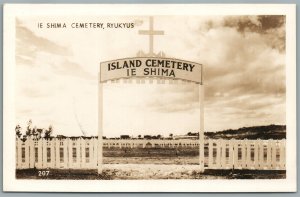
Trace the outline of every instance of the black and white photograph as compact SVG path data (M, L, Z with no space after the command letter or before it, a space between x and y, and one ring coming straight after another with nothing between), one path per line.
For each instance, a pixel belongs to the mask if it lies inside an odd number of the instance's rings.
M213 191L217 184L229 185L217 191L294 191L296 187L296 119L295 32L295 5L260 5L254 13L255 6L245 5L239 11L220 5L138 5L134 8L129 5L29 5L4 5L4 52L4 105L7 111L4 118L4 157L8 158L3 167L9 166L4 186L10 191L180 191ZM8 180L20 183L43 185L39 188L12 185ZM68 184L72 180L74 184L61 189L57 184ZM147 184L157 185L157 189L147 189ZM232 182L242 185L237 188L230 186ZM142 186L132 187L137 182ZM123 183L124 187L113 187ZM248 187L246 183L255 183Z

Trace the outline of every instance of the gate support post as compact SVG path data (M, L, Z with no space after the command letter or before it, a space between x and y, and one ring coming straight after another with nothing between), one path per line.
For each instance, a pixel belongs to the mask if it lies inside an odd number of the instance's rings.
M99 76L98 95L99 93L98 97L99 101L98 106L98 143L97 150L98 148L97 154L97 166L98 174L101 174L103 169L103 154L102 156L103 150L103 138L102 140L103 134L103 84L100 80L100 75L99 73Z
M199 140L199 157L200 171L203 172L204 172L204 87L202 82L199 86L199 94L200 112L200 123Z

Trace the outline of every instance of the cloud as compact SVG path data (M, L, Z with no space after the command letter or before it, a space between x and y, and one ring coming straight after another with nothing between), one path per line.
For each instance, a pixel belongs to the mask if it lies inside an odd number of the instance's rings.
M16 58L17 64L20 63L29 63L26 65L33 66L33 64L31 64L36 56L36 52L42 51L48 53L64 56L68 56L72 54L70 50L69 50L65 47L59 45L45 38L40 37L35 35L31 30L30 30L21 24L23 23L18 19L16 19Z
M156 111L164 113L180 112L185 111L192 111L196 109L199 109L199 89L198 85L192 84L173 84L171 85L164 85L158 86L154 93L153 92L154 97L146 103L146 107L153 111Z
M219 120L221 119L229 121L239 119L241 124L248 124L247 120L255 124L254 117L259 122L263 121L273 123L279 122L284 124L285 120L285 70L285 16L226 16L224 17L214 17L202 18L198 20L191 19L187 21L188 27L187 31L191 31L190 36L180 36L182 47L177 43L181 42L177 41L176 48L186 47L189 53L188 57L193 55L195 61L200 62L204 65L204 76L206 117L210 123L208 127L219 127L219 125L230 127L234 127L239 123L231 124ZM173 87L161 88L156 92L157 97L148 103L149 108L163 113L178 112L184 111L189 112L195 110L199 107L198 95L198 91L197 87L179 86ZM211 121L214 119L218 119L218 121Z
M182 17L157 16L155 20L155 29L165 30L165 36L156 36L155 41L155 51L163 50L168 56L198 62L204 64L205 112L205 130L218 130L255 125L285 123L285 65L285 18L281 16L201 16ZM125 31L80 32L72 30L60 31L39 32L24 26L20 19L17 25L17 51L16 55L17 65L16 102L19 116L31 117L41 122L52 123L65 133L77 133L81 134L74 118L73 109L70 99L75 95L78 99L78 113L81 121L91 127L88 132L93 133L97 131L97 77L93 74L98 72L99 59L104 60L126 57L141 49L147 50L148 40L142 36L137 36L137 29ZM114 136L128 130L139 132L144 129L151 131L185 132L187 130L197 130L199 126L199 89L197 85L189 84L174 84L142 85L138 84L134 86L118 86L105 90L105 116L107 132L115 131ZM148 28L148 23L138 19L134 22L142 29ZM114 42L116 37L123 42ZM52 40L61 40L56 43ZM63 42L62 37L68 41Z
M205 28L200 28L197 30L200 34L196 43L201 43L204 47L193 46L197 48L200 55L200 60L204 65L204 82L206 86L206 99L210 99L218 92L227 92L227 94L267 93L272 94L285 93L285 52L279 49L284 47L281 42L282 37L277 37L277 33L282 34L284 27L284 23L280 22L281 27L277 23L263 28L260 26L266 26L267 22L261 22L270 17L255 17L226 17L221 21L217 20L216 24L210 20L211 26L209 29ZM251 27L253 25L264 30L258 31L250 30L246 30L246 24Z
M22 93L24 96L33 98L40 97L45 97L50 95L51 93L45 89L41 89L33 85L33 86L28 87L27 85L27 87L23 87L22 89Z
M66 47L51 40L51 36L45 38L38 35L28 27L22 24L21 20L16 20L16 84L15 91L16 95L15 99L16 105L16 119L20 124L25 123L31 117L36 125L42 127L46 127L53 124L57 133L62 132L71 135L82 135L75 121L72 103L72 96L83 96L90 97L86 93L90 95L90 90L94 90L97 83L97 76L87 72L83 66L73 60L73 50L70 46ZM90 110L91 101L84 105L86 109Z
M250 16L238 16L240 17L232 16L224 17L224 21L223 24L224 26L233 27L237 29L238 31L242 33L247 32L252 32L265 33L269 30L272 29L279 28L284 25L285 21L285 16L279 15L254 15Z
M262 16L254 16L232 17L226 17L224 20L224 26L232 27L238 29L236 30L242 33L253 32L255 32L261 34L265 37L267 42L268 42L268 45L279 50L279 51L284 52L285 50L285 16L279 15L264 15Z
M62 75L68 75L82 78L90 80L95 80L97 76L91 74L83 69L83 66L69 60L72 58L72 51L66 47L58 44L52 41L42 37L37 36L36 34L29 29L27 27L23 26L21 21L18 18L16 21L16 60L17 66L43 67L49 66L51 69L50 74L52 73Z
M216 98L206 103L205 108L205 124L207 130L216 131L221 130L225 128L239 128L245 126L261 125L272 124L280 124L285 123L285 99L279 96L277 97L266 96L265 94L256 94L252 95L251 94L247 95L235 96L228 96Z
M268 45L278 50L283 53L285 52L285 16L279 15L252 15L248 16L226 16L222 17L218 16L214 17L202 17L202 19L192 22L189 27L191 31L196 31L201 34L204 34L212 30L228 28L236 30L237 32L246 37L251 33L255 33L259 34L264 38Z
M55 67L54 73L62 75L67 75L75 77L83 78L89 80L96 80L97 78L97 76L95 75L93 75L83 69L79 64L72 62L68 60L64 60L58 64L53 65L54 69Z

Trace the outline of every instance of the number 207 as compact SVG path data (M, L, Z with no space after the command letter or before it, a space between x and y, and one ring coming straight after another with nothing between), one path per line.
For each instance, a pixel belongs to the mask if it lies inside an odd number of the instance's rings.
M38 171L38 176L48 176L50 172L51 171Z

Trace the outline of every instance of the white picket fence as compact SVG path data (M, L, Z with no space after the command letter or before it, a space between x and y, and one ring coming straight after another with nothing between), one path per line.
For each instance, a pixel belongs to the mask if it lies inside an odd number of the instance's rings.
M206 151L205 152L206 164L207 168L212 169L249 169L272 170L285 170L286 166L286 159L285 140L208 140L205 146Z
M97 138L62 138L42 139L29 138L24 142L17 138L16 143L16 169L36 168L41 169L51 168L56 169L97 169L97 150L98 142ZM249 169L272 170L285 170L286 166L285 158L286 156L286 140L214 140L210 139L205 141L204 151L205 161L205 169ZM108 148L124 148L171 147L169 148L199 147L199 141L191 139L169 140L157 139L159 140L131 139L103 140L103 147Z
M97 169L97 144L98 140L95 138L88 139L76 138L75 139L69 138L62 139L58 138L55 138L51 140L42 138L40 139L29 138L24 142L17 138L16 145L16 157L17 169L32 168L36 168L41 169L48 168L79 169Z

